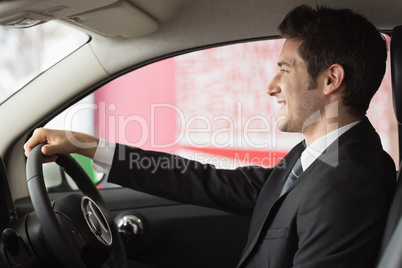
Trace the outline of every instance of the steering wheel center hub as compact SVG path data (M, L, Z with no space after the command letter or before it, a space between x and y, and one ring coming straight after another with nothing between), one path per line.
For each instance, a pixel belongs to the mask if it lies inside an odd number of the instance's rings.
M83 196L81 202L81 208L85 219L92 233L96 236L99 241L107 245L112 245L112 234L108 223L102 211L96 204L93 200L86 196Z

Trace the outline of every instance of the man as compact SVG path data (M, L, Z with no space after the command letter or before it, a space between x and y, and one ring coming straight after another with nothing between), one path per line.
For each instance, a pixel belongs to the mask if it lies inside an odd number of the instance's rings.
M162 153L146 151L121 145L106 145L104 141L85 134L43 129L37 129L25 145L26 156L37 143L48 143L41 149L47 161L55 160L55 154L79 153L94 159L95 165L109 173L109 181L131 188L178 201L212 207L252 217L248 240L239 267L374 267L395 182L395 168L392 160L383 150L378 136L365 115L370 101L380 84L385 71L386 51L385 41L375 27L363 17L348 10L337 10L321 7L314 9L301 5L290 12L278 28L286 39L278 60L279 70L268 86L268 94L276 98L281 107L279 113L283 119L278 127L283 131L304 133L305 140L293 148L280 164L273 168L245 167L234 170L218 170L211 166ZM130 162L133 155L151 163L146 167L141 167ZM182 167L172 165L154 166L162 160L171 163L175 161L187 161Z

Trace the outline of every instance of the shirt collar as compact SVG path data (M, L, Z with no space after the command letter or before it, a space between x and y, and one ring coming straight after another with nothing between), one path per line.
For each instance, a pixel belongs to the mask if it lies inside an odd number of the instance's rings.
M301 157L301 162L303 170L304 171L323 153L325 149L343 134L354 126L360 122L361 121L357 121L352 123L351 123L333 131L315 141L302 152Z

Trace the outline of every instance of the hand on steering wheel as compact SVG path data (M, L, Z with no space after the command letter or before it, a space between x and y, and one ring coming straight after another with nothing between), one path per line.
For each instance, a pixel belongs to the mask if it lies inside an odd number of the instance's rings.
M41 151L42 144L38 144L31 152L28 157L26 166L27 176L27 184L33 206L36 213L46 239L50 247L63 266L68 267L74 267L99 266L106 261L112 249L117 255L118 267L126 267L126 261L125 250L113 219L102 197L88 176L79 164L69 155L58 155L56 163L65 169L65 170L75 182L83 194L74 194L58 199L52 203L50 202L44 182L42 165L43 159L43 155Z

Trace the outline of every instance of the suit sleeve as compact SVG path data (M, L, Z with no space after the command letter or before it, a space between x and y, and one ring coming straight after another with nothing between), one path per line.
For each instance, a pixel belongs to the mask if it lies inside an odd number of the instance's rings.
M206 164L186 159L175 155L158 152L141 150L142 149L121 145L117 145L113 160L113 164L107 181L114 183L143 192L180 202L204 206L218 209L242 215L250 216L252 212L259 193L262 186L273 169L258 167L244 167L233 170L217 169L212 165Z

